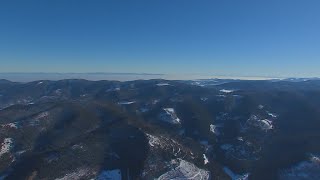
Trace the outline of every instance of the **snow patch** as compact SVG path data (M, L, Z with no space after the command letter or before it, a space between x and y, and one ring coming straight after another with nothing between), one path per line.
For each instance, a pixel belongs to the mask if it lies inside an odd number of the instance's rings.
M271 121L267 119L263 119L265 120L260 120L261 124L262 123L261 127L263 128L261 129L270 130L268 129L273 129L273 126L272 121Z
M233 90L221 89L220 92L225 93L231 93L235 91Z
M136 102L134 101L122 101L117 103L120 105L127 105L134 104Z
M279 116L274 113L268 112L267 112L268 115L273 118L277 118Z
M236 140L240 141L244 141L243 137L240 136L236 138L238 139Z
M170 84L166 83L159 83L155 85L159 86L170 86Z
M167 113L165 114L169 117L164 117L162 116L164 120L174 124L180 124L181 122L179 118L178 118L174 109L172 108L164 108L163 110Z
M211 124L210 127L210 131L216 135L219 135L220 134L217 128L219 128L215 125Z
M191 151L187 149L185 149L183 145L171 138L168 138L164 136L158 135L160 136L157 136L146 133L146 136L148 140L149 145L152 151L153 150L158 150L160 149L166 152L172 153L175 157L189 156L189 157L193 158L193 155Z
M12 138L5 138L3 142L4 143L1 143L0 157L5 154L8 153L9 153L13 146L13 142Z
M252 115L248 120L246 123L246 124L251 125L255 127L257 127L261 129L262 130L267 131L273 129L274 129L273 122L271 120L265 119L259 119L256 115Z
M171 161L171 164L175 165L179 165L178 166L167 172L159 177L158 180L181 179L186 180L209 180L210 178L210 172L199 168L193 164L184 160L180 159L176 159Z
M161 145L161 142L159 138L155 136L148 134L146 134L149 141L149 145L152 147L156 146L157 145Z
M91 174L93 174L89 168L80 168L78 169L74 172L69 173L65 175L65 176L61 178L57 178L56 180L71 180L69 179L75 180L86 179L88 178L84 178Z
M204 162L205 165L209 163L209 161L205 154L203 154Z
M17 124L19 123L15 122L14 123L10 123L1 125L3 128L7 128L18 129L18 125Z
M109 92L120 91L121 90L120 87L115 87L117 88L111 88L106 90L105 92Z

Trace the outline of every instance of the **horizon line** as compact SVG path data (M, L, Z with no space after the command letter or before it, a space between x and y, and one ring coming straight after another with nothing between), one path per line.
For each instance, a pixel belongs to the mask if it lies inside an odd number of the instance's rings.
M295 77L291 76L285 77L258 76L252 76L246 75L248 76L222 75L217 75L206 73L183 73L177 74L149 73L137 73L129 72L131 73L115 72L0 72L0 79L5 79L10 81L19 82L29 82L41 80L52 80L75 79L81 79L97 81L100 80L112 80L121 81L144 80L156 79L171 80L198 80L221 79L246 80L273 80L296 79L319 79L319 77Z

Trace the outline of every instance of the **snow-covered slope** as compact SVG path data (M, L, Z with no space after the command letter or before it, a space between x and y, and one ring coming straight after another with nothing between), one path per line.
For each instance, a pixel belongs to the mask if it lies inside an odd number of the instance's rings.
M188 180L209 180L210 178L210 172L199 168L193 164L184 160L180 159L174 159L176 160L172 160L171 164L173 165L177 165L176 167L162 175L157 179L160 180L167 180L171 179Z

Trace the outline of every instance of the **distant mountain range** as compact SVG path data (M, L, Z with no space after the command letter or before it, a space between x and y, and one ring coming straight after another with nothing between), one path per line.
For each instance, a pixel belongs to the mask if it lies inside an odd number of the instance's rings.
M212 79L228 79L249 80L283 80L294 81L313 80L320 79L318 78L284 78L257 76L225 76L221 75L199 74L170 74L148 73L107 73L103 72L83 73L40 73L42 72L36 73L26 73L20 72L22 73L0 73L0 79L5 79L13 81L23 82L27 82L39 80L52 80L75 79L98 80L117 80L121 81L138 80L160 79L175 80L198 80L205 79L203 80Z
M125 81L91 81L80 79L66 79L57 81L43 80L28 82L14 82L0 79L0 179L114 179L132 180L139 179L157 179L161 180L172 179L195 179L199 180L220 179L234 179L238 180L253 179L261 180L280 179L320 179L320 79L303 79L261 80L214 79L188 80L166 80L160 79Z

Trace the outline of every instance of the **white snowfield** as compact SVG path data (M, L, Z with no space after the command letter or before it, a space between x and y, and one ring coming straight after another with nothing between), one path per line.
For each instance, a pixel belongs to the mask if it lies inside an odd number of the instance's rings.
M177 115L176 114L174 109L172 108L164 108L163 110L171 117L170 119L166 119L166 121L167 121L174 124L180 124L181 122Z
M179 143L173 139L171 138L167 138L163 136L156 136L149 134L146 133L147 138L148 138L151 149L158 149L158 148L162 149L166 151L172 152L172 154L176 157L184 157L188 156L192 158L194 158L192 152L187 150L184 150L184 147Z
M96 180L120 180L122 179L121 170L119 169L116 169L112 170L105 170L100 173Z
M204 162L205 165L209 163L209 161L205 154L203 154Z
M73 172L66 174L64 175L66 176L59 178L54 179L57 180L68 180L72 179L73 180L77 180L84 179L87 175L94 174L95 174L95 172L92 172L92 170L88 168L83 167L85 168L80 168Z
M117 88L111 88L106 90L105 92L109 92L120 91L122 89L119 87L115 87Z
M12 122L14 123L10 123L1 125L1 127L6 128L6 127L9 128L17 129L18 127L16 122Z
M211 124L210 127L210 131L216 135L219 135L220 134L218 130L218 127L215 125Z
M263 120L258 121L261 122L260 125L261 128L265 130L269 130L274 128L272 123L273 122L267 119L265 119Z
M5 138L3 142L4 143L1 143L0 157L5 154L10 152L10 151L13 146L13 142L12 138Z
M259 119L256 115L252 115L247 122L247 124L260 128L262 130L267 131L275 128L274 127L274 126L272 121L268 119Z
M159 83L155 85L159 86L170 86L170 84L166 83Z
M146 134L149 141L149 145L152 147L159 146L161 145L161 142L159 138L155 136L148 134Z
M220 92L225 93L231 93L235 91L233 90L221 89Z
M244 141L243 137L240 136L236 138L238 139L236 140L240 141Z
M120 105L127 105L134 104L136 102L134 101L122 101L117 103Z
M180 159L176 159L171 161L172 164L177 164L178 166L167 172L159 177L158 180L209 180L210 178L210 172L199 168L193 164L184 160Z
M268 115L273 118L277 118L279 116L274 113L268 112L267 112Z

